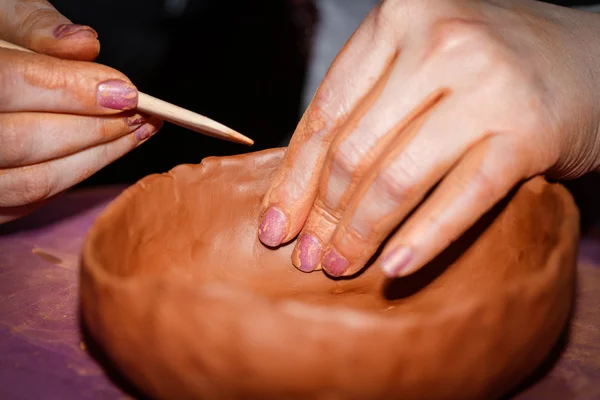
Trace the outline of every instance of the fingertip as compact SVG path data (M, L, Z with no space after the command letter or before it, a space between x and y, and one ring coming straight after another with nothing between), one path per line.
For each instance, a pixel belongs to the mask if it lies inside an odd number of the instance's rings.
M258 230L258 236L260 241L265 245L269 247L276 247L282 244L288 232L289 222L289 218L286 212L279 207L274 205L270 205L262 216Z
M90 38L97 39L98 35L96 31L92 28L86 25L82 25L69 23L67 24L61 24L55 27L53 31L53 36L57 39L65 39L70 38L83 39Z
M292 262L295 267L304 272L311 272L319 268L323 247L321 241L314 235L309 233L301 233L292 254Z
M411 248L404 246L397 246L383 252L384 253L378 258L378 263L385 276L389 278L396 278L408 275L414 270L414 265L412 265L412 261L414 261L414 253Z
M164 124L162 120L152 117L143 125L134 131L135 137L137 141L141 142L145 141L155 134L161 129Z
M97 89L96 98L98 107L99 106L106 109L123 111L132 110L137 107L139 97L139 93L137 89L129 80L121 79L109 79L99 83Z
M89 26L68 23L44 27L32 31L28 47L32 50L44 54L64 59L80 61L93 61L98 57L100 50L100 45L97 32Z
M343 255L334 247L331 246L325 253L322 258L321 264L326 272L330 275L334 277L340 277L346 275L348 271L350 265L348 259Z

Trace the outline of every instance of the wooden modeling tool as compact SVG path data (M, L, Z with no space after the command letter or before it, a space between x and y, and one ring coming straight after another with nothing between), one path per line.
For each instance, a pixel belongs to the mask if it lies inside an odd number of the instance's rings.
M138 91L138 101L137 110L143 113L150 115L186 128L196 132L220 139L226 140L247 145L253 145L255 141L228 127L209 118L172 104ZM4 48L34 53L33 51L5 41L0 40L0 48Z

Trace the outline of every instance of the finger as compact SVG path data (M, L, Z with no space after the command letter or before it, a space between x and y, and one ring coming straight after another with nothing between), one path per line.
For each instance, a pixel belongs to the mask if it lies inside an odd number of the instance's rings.
M110 163L142 144L162 127L162 122L152 118L147 123L130 134L71 155L44 163L31 166L0 170L0 207L16 207L38 202L54 195L82 181Z
M304 223L318 190L318 184L322 166L333 137L346 125L351 125L372 103L384 85L388 70L397 54L397 45L376 29L375 16L372 12L351 38L336 58L297 127L280 168L277 172L265 196L262 204L259 231L259 238L265 245L276 246L295 237ZM347 120L351 114L353 120Z
M388 151L381 155L380 161L373 165L353 194L351 200L333 234L323 256L322 265L329 274L334 276L351 275L359 271L375 253L385 239L452 167L480 135L474 115L459 98L449 98L416 118L389 147ZM457 110L461 110L461 118L456 118Z
M0 168L11 168L39 163L71 154L86 148L111 141L119 137L134 131L147 121L146 117L132 112L124 113L113 116L101 116L97 117L44 113L29 113L25 112L0 114Z
M336 276L349 267L347 260L333 250L325 254L330 240L355 191L375 162L392 147L396 149L401 147L400 143L392 144L397 140L407 142L416 133L417 129L408 129L418 119L443 102L449 93L439 81L430 78L431 66L422 66L417 73L413 58L399 59L388 81L395 82L387 86L358 124L345 135L340 135L331 146L321 177L318 193L292 256L292 262L302 271L310 271L321 266Z
M45 0L4 0L1 7L0 18L0 38L7 41L40 53L51 55L60 58L85 61L91 61L97 58L100 48L97 34L91 27L73 24Z
M413 273L431 260L459 237L508 193L519 182L534 175L531 164L527 157L528 152L520 149L510 143L506 138L492 137L473 148L442 181L439 186L418 210L406 221L385 246L377 262L388 277L404 276Z
M16 50L0 49L0 112L21 112L25 111L48 112L92 115L111 114L121 111L134 109L137 105L138 93L134 85L121 73L111 68L93 63L65 60Z

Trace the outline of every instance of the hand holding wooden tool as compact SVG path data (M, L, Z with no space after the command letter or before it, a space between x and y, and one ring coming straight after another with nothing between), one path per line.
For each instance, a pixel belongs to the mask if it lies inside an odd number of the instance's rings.
M220 139L243 144L250 145L254 144L253 140L230 128L209 118L140 92L138 92L138 103L136 109L141 112L161 119L203 134ZM0 40L0 47L34 53L32 51L8 42Z

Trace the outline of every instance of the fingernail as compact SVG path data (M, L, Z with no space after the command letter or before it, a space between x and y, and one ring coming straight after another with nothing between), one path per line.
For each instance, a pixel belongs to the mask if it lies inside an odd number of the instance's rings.
M67 37L71 37L75 36L82 37L90 37L97 38L98 36L97 32L89 26L80 25L76 24L64 24L57 26L54 30L54 34L55 38L60 39Z
M146 124L138 128L135 132L135 136L138 141L142 141L147 139L148 138L157 131L157 127L151 124Z
M413 253L410 248L401 246L382 256L379 262L385 275L390 278L394 278L399 276L403 270L405 270L408 265L413 257Z
M322 253L322 246L319 240L311 234L303 233L300 237L292 254L292 262L298 269L304 272L311 272L317 267Z
M102 82L98 87L97 98L98 104L102 107L117 110L127 110L135 108L137 106L138 98L138 92L134 86L122 80L113 79Z
M126 124L131 127L135 126L139 126L145 123L145 122L149 119L141 115L132 115L134 116L126 117L125 120Z
M336 249L332 247L325 254L322 259L321 263L324 269L331 275L335 277L341 276L347 269L349 264L348 260L339 253Z
M279 207L271 206L265 214L259 227L259 238L262 243L268 246L273 247L279 246L281 244L287 233L288 217Z

